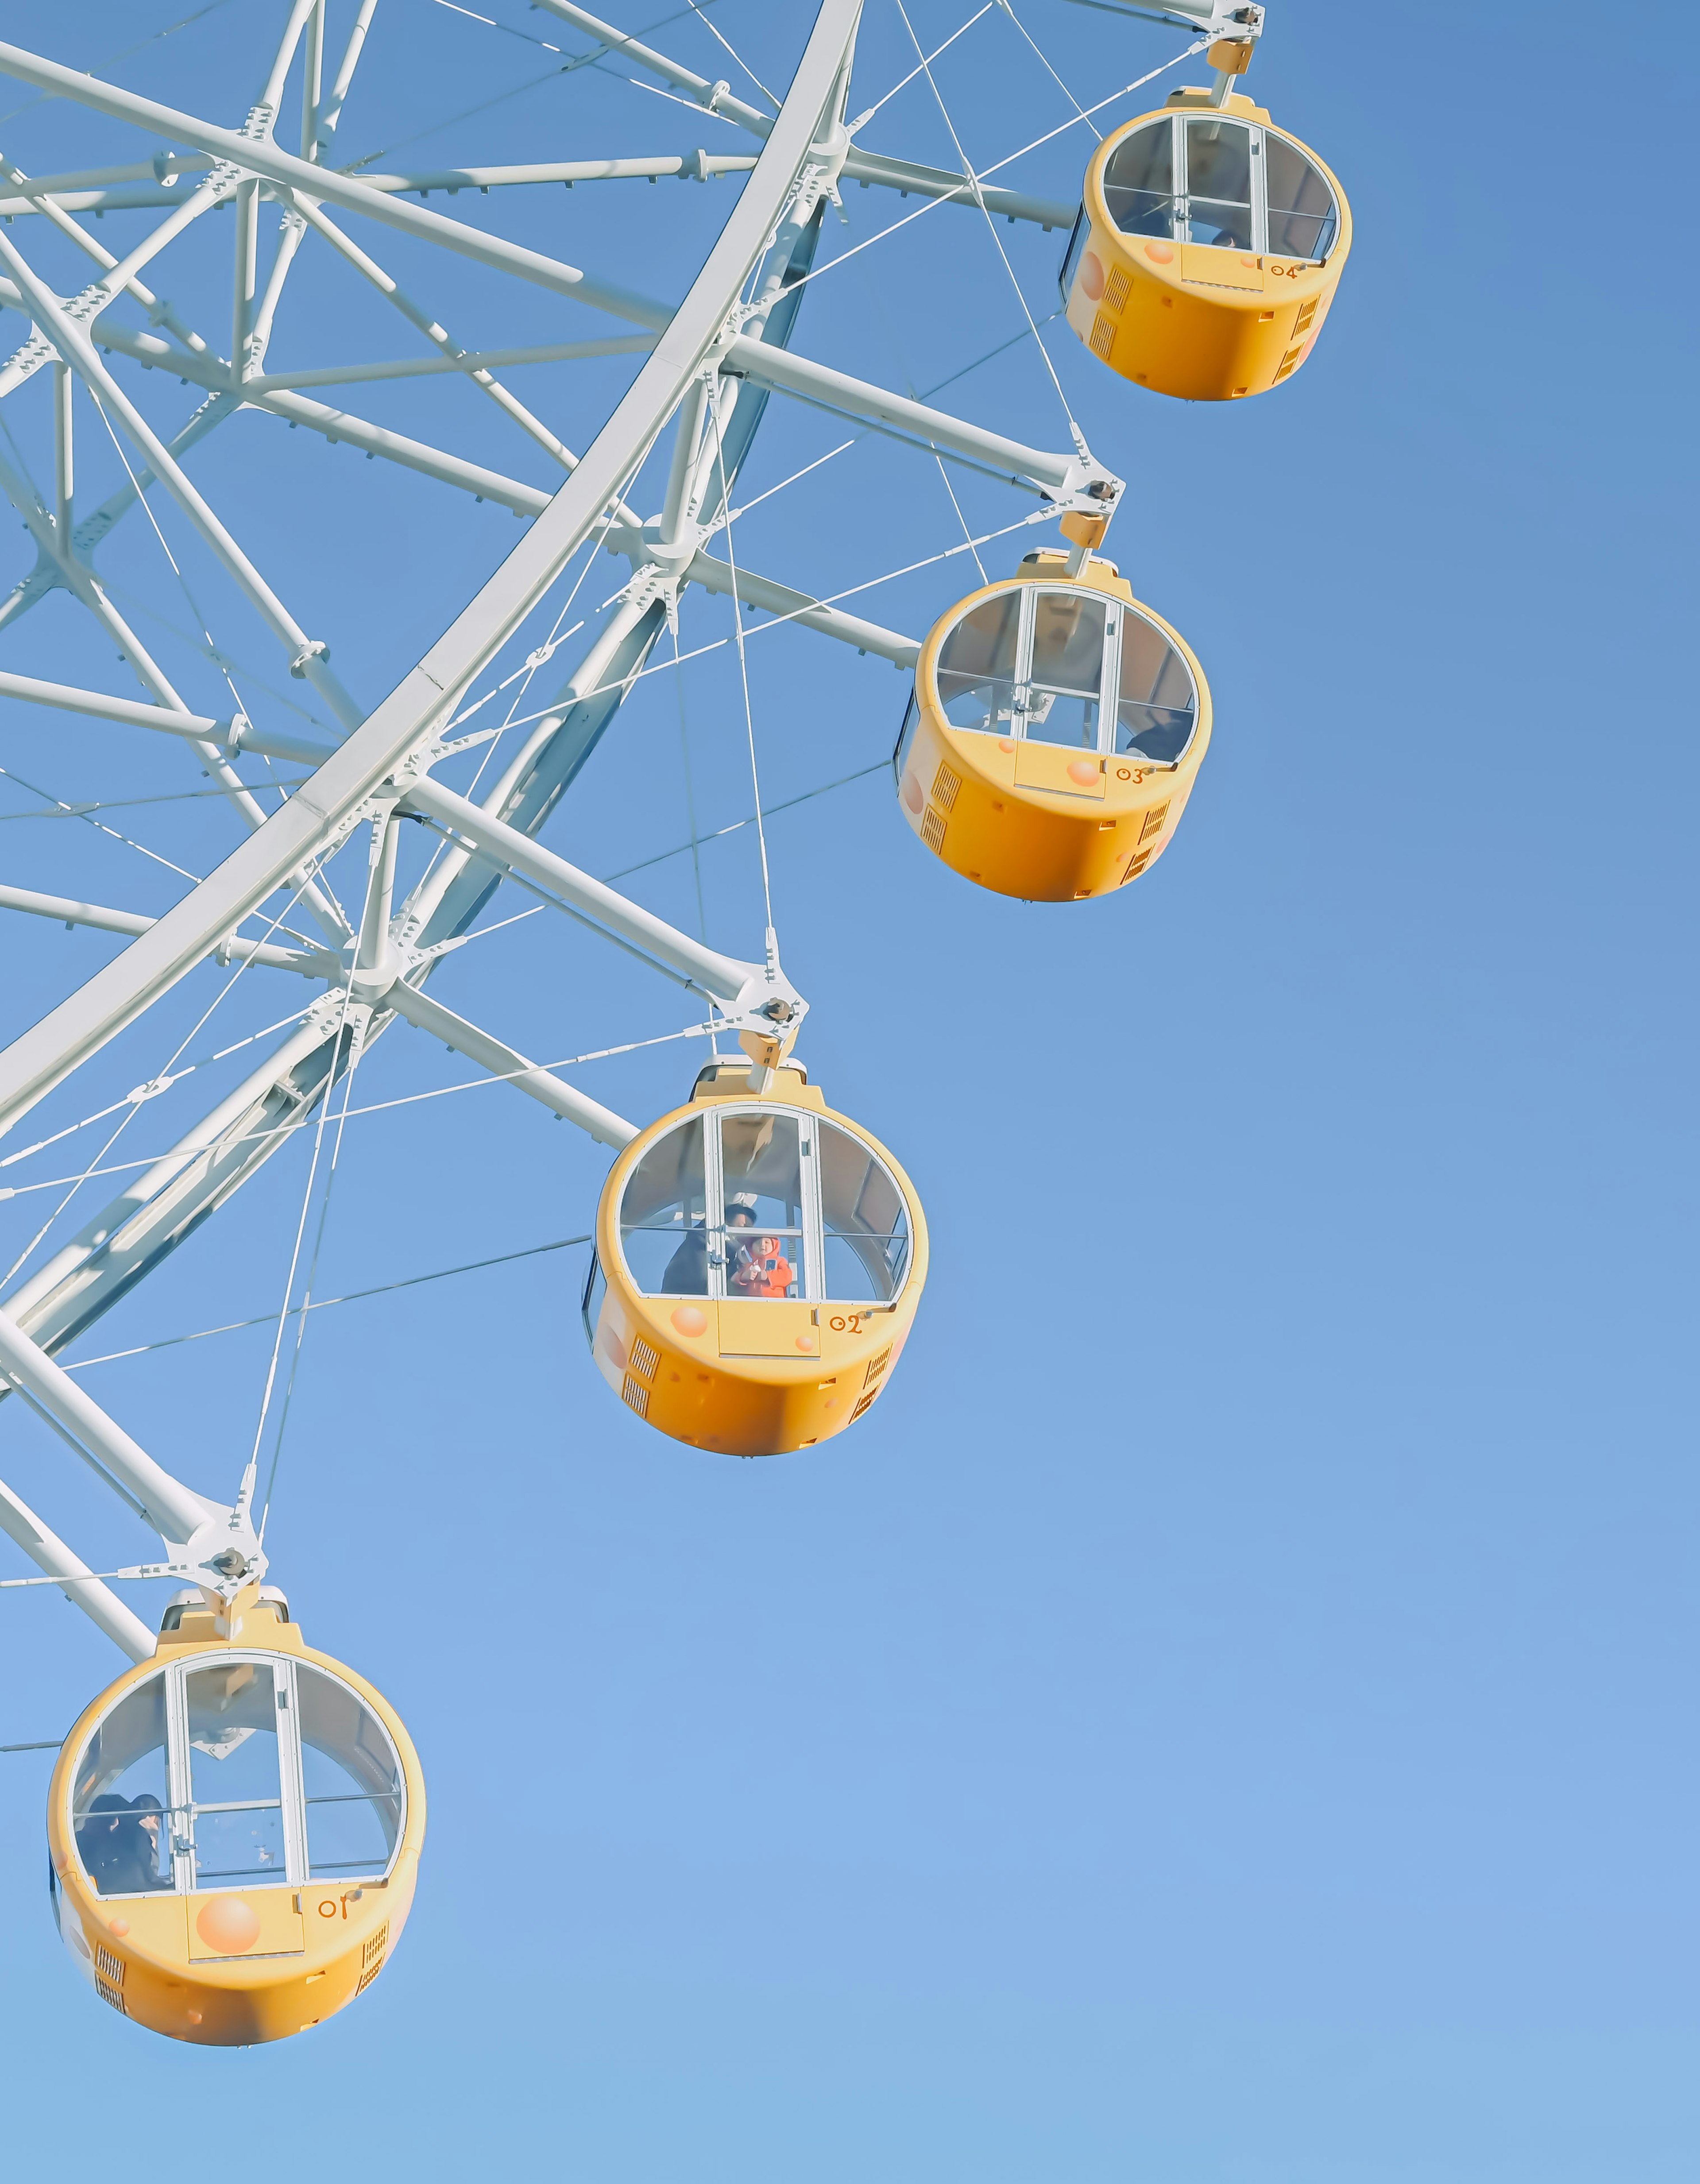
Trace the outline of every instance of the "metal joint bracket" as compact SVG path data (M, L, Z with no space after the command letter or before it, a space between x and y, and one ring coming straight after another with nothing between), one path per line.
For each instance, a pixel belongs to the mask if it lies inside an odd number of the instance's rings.
M1067 481L1062 488L1045 496L1061 512L1106 520L1114 513L1126 489L1126 482L1097 465L1087 452L1084 459L1072 465Z
M327 661L330 656L330 646L324 640L311 640L291 660L289 669L290 675L296 679L305 679L309 664L315 658Z

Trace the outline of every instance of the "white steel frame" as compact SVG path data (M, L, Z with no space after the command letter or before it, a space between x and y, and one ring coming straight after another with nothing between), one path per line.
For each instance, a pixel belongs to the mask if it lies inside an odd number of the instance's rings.
M327 161L377 0L364 0L334 73L325 49L326 0L277 0L283 27L255 101L235 129L168 107L11 44L0 44L0 75L137 128L176 148L135 163L32 177L0 159L0 298L32 321L31 337L0 368L0 401L42 370L52 372L57 433L52 505L0 456L0 487L29 530L35 564L0 604L0 634L55 588L77 601L131 665L142 690L135 700L0 671L0 694L186 742L248 830L220 866L159 917L16 887L0 888L0 908L131 936L121 953L0 1052L0 1135L209 957L292 972L321 989L303 1019L247 1078L0 1302L0 1380L47 1421L164 1541L166 1560L118 1574L178 1575L225 1601L265 1574L251 1463L231 1503L193 1492L148 1456L53 1357L237 1190L323 1100L350 1055L398 1019L417 1027L613 1148L631 1141L635 1127L426 993L428 976L499 879L511 876L699 995L716 1021L778 1056L808 1007L784 972L771 928L758 961L713 950L543 846L536 833L694 583L910 669L919 641L706 552L721 508L727 448L771 390L1003 480L1056 513L1112 510L1123 485L1085 447L1036 448L792 350L793 268L808 259L822 207L850 181L1067 232L1077 207L856 148L848 104L861 0L823 0L778 113L768 114L566 0L538 4L594 46L747 132L751 151L354 175ZM364 714L332 667L331 635L303 626L183 466L190 449L246 405L513 510L528 526L508 557L388 695ZM194 711L117 607L92 566L95 547L153 488L172 499L341 729L337 743ZM515 187L736 175L743 184L719 236L682 300L657 299L459 220L427 200ZM518 755L476 801L434 779L459 704L579 550L601 530L632 575ZM464 348L382 265L383 232L392 230L605 314L621 329L605 337L524 348ZM268 374L265 353L290 270L309 244L343 258L438 354ZM422 375L465 376L563 473L552 494L316 400L311 391ZM628 354L644 358L623 398L581 453L516 397L499 374L521 363ZM234 281L228 340L189 327L142 277L176 237L222 203L234 206ZM28 1506L0 1485L0 1528L134 1659L153 1653L154 1635ZM72 390L81 380L126 440L132 483L86 515L76 502ZM170 371L206 397L174 437L162 437L129 396L120 366ZM1135 13L1212 38L1255 38L1262 9L1181 0ZM452 845L406 903L393 903L398 824L410 816ZM317 875L360 828L372 838L359 922L347 918ZM91 262L87 285L62 297L33 267L36 222L54 228ZM320 927L317 948L239 936L239 927L281 894ZM268 813L237 768L249 753L310 768L310 777ZM663 510L646 521L622 497L670 425L672 457ZM155 208L161 222L118 259L86 223L88 214ZM303 124L295 151L275 140L281 103L298 61ZM262 280L256 238L263 203L281 210L279 246ZM111 310L121 297L142 306L153 331L125 326Z

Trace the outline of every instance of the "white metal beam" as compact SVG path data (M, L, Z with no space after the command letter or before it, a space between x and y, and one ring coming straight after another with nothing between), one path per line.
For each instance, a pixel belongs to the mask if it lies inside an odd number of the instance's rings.
M664 965L732 1011L750 1007L756 997L767 998L768 976L766 967L726 956L672 926L476 805L425 776L409 783L404 802L462 836L497 864L536 883ZM794 999L788 987L774 985L772 992L781 1000Z
M38 328L53 344L62 358L94 390L287 650L293 672L304 675L345 727L354 728L363 717L363 712L326 664L327 646L309 637L251 561L105 365L87 333L70 318L58 298L35 273L0 228L0 254Z
M331 843L365 800L437 729L489 659L537 604L627 484L720 332L745 277L757 261L804 162L856 34L860 0L823 0L778 122L713 248L656 348L550 506L424 658L303 789L157 924L0 1054L0 1133L5 1130L209 954L298 866ZM0 69L88 104L92 87L122 116L159 127L163 109L92 86L91 80L3 47ZM281 179L315 188L329 177L297 161Z
M640 334L593 341L461 353L458 355L316 367L288 372L261 374L245 382L243 393L250 400L279 391L449 374L471 374L486 370L553 362L582 360L647 353L655 346L653 336Z
M4 1312L0 1311L0 1371L41 1410L92 1456L142 1504L148 1520L169 1543L187 1543L220 1507L194 1493L165 1471Z
M136 937L148 931L157 921L154 917L0 883L0 908L25 912L69 926L80 926ZM339 977L343 967L340 956L333 953L296 950L276 944L231 937L226 941L220 952L232 960L250 961L265 967L288 970L313 978L327 980Z
M569 0L536 0L536 5L595 39L599 43L686 92L709 112L724 114L765 140L774 126L774 118L731 94L729 85L722 80L713 82L644 44Z
M83 1610L133 1661L139 1663L153 1658L156 1649L156 1636L116 1596L22 1500L0 1481L0 1527L47 1576L59 1580L65 1598Z
M232 749L249 751L315 766L330 756L332 749L317 739L258 727L239 716L224 721L0 671L0 696L170 733L191 740L212 742Z
M487 1070L499 1076L557 1115L577 1124L598 1141L619 1150L639 1135L638 1127L609 1110L415 987L398 982L386 991L381 1005Z
M127 92L9 44L0 43L0 71L36 88L214 154L218 160L376 220L591 306L660 332L674 315L666 304L585 273L576 267L400 200L354 177L300 160L276 147Z
M922 642L874 624L740 566L734 570L730 565L699 550L685 571L688 580L721 595L735 595L741 601L852 646L857 650L889 659L901 668L913 668L919 655Z

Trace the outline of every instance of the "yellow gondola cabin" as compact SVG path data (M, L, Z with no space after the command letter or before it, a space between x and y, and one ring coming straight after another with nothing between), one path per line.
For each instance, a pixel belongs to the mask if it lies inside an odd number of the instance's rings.
M1218 109L1203 92L1180 91L1161 113L1137 117L1106 137L1088 166L1080 213L1061 270L1060 288L1069 325L1092 351L1123 377L1167 394L1195 400L1225 400L1256 394L1289 380L1307 361L1329 311L1352 245L1352 214L1338 181L1313 151L1270 123L1266 111L1239 94Z
M1210 693L1196 657L1168 623L1135 600L1112 561L1089 557L1072 577L1067 554L1044 549L1025 556L1015 577L971 595L929 632L917 663L915 688L894 760L900 809L913 833L950 868L991 891L1029 900L1069 900L1104 894L1145 872L1172 839L1210 739Z
M598 1208L596 1252L584 1296L584 1326L599 1371L633 1412L663 1433L695 1446L749 1457L813 1446L861 1418L883 1392L913 1322L927 1272L927 1227L911 1185L888 1150L848 1118L832 1112L794 1061L770 1070L726 1060L700 1072L689 1105L658 1120L620 1155Z

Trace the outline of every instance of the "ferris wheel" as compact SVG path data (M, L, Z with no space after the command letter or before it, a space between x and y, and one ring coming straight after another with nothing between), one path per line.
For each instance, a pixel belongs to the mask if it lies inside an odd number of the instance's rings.
M243 115L209 120L9 44L0 68L14 86L130 132L134 157L109 167L31 174L0 158L0 301L21 337L0 370L0 479L32 552L0 608L0 701L118 726L151 755L165 797L193 760L229 822L223 857L159 916L1 883L0 910L121 935L128 944L0 1050L0 1150L18 1256L0 1289L0 1403L42 1418L162 1543L155 1560L98 1571L4 1485L0 1529L64 1591L131 1661L64 1739L47 1798L54 1915L77 1969L120 2015L191 2043L248 2045L320 2025L379 1976L412 1903L426 1819L421 1764L397 1713L361 1675L308 1646L265 1556L270 1487L337 1155L362 1059L393 1025L411 1026L615 1154L595 1213L582 1331L610 1401L677 1442L748 1457L811 1448L855 1426L889 1389L928 1277L927 1221L896 1152L827 1100L795 1052L811 1004L783 964L771 899L747 662L751 615L895 666L911 683L890 761L891 802L924 854L979 889L1047 905L1119 894L1169 849L1212 738L1205 666L1101 550L1124 489L1115 449L1089 447L1040 327L1054 318L1067 365L1184 401L1235 401L1284 385L1309 359L1352 246L1348 204L1326 164L1239 88L1264 29L1262 8L1228 0L1096 1L1105 81L1057 127L977 170L934 75L942 52L999 8L1055 78L1028 25L995 0L931 50L900 5L913 61L898 84L858 75L861 0L822 0L782 97L727 7L670 16L726 62L713 77L566 0L533 0L549 36L457 7L467 21L527 38L594 92L611 74L719 122L728 150L388 170L376 154L343 164L379 0L279 0L248 9L257 95ZM517 543L386 696L368 708L341 679L337 632L296 618L287 579L244 541L243 505L197 482L198 448L244 411L401 466L440 488L447 525L469 494L525 521ZM765 922L713 946L549 846L549 822L638 689L719 648L737 664L750 744ZM192 1489L59 1358L292 1145L305 1168L251 1449ZM744 566L738 499L773 395L1007 493L1014 516L930 558L972 554L983 581L917 638L866 617L859 594ZM990 231L1063 422L1036 445L834 366L808 348L810 287L836 263L932 214ZM683 994L701 1058L684 1102L628 1120L430 989L437 969L516 902L558 914ZM503 232L508 207L571 188L576 225L613 184L734 179L738 194L681 301L661 299ZM103 542L148 526L181 581L163 515L209 556L270 637L287 688L236 671L188 590L197 689L226 694L204 710L101 571ZM567 338L506 348L454 335L385 265L396 236L571 308ZM316 258L354 276L412 330L399 360L337 364L334 320L311 321L315 364L270 370L274 332ZM405 382L439 389L449 442L471 391L552 468L548 490L339 406L352 388ZM206 1011L127 1099L81 1116L77 1073L209 965L220 974ZM308 995L287 1017L210 1056L248 1051L209 1111L186 1106L224 996L248 980ZM229 327L196 326L159 291L160 265L231 212ZM514 391L531 366L630 359L629 377L598 429ZM932 93L960 161L943 168L861 147L872 118L912 83ZM1023 191L1020 162L1061 135L1091 147L1073 202ZM68 657L57 677L16 672L6 649L51 596ZM1012 225L1054 234L1057 288L1040 303L998 238ZM880 193L892 217L863 242L822 248L848 187ZM124 482L92 509L78 492L80 450L115 450ZM167 1150L126 1164L118 1131L178 1109ZM1118 17L1183 34L1124 83L1130 34ZM112 1588L133 1578L174 1587L157 1630ZM274 432L250 450L256 477L287 476L291 444ZM599 606L583 588L611 554L627 574ZM121 696L87 686L115 650L131 684ZM118 1194L92 1215L85 1192L116 1175ZM86 1127L102 1148L86 1162L64 1148Z

